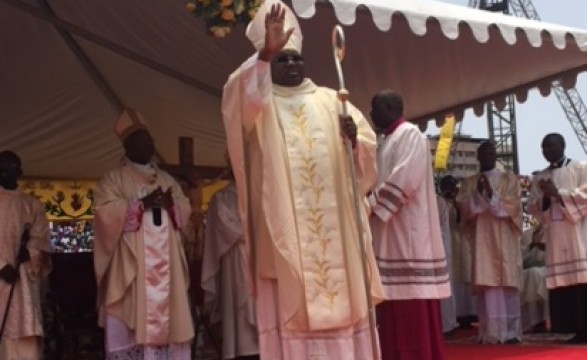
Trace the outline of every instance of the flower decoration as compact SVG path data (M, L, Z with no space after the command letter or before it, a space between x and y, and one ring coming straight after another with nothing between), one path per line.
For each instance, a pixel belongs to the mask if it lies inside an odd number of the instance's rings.
M203 18L207 29L210 34L216 37L224 37L230 34L233 28L238 24L242 24L246 26L255 16L263 0L195 0L186 5L186 9L195 16Z

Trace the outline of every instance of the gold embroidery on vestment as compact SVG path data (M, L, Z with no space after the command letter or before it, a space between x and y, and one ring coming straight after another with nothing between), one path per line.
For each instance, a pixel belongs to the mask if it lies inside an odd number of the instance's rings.
M302 219L300 226L304 226L308 231L309 236L304 239L305 246L303 246L304 258L310 259L310 265L307 270L314 275L314 287L310 296L310 302L321 296L327 299L330 309L334 308L334 303L340 292L341 281L332 279L331 274L331 265L326 256L332 239L329 233L333 230L328 228L323 222L324 212L320 205L321 197L325 189L325 184L317 170L318 163L314 152L316 139L312 137L312 134L308 127L307 118L305 114L305 108L303 104L296 108L292 107L288 109L293 117L293 127L295 136L291 141L300 143L296 148L300 149L302 163L300 177L303 181L303 190L310 192L305 197L309 217Z

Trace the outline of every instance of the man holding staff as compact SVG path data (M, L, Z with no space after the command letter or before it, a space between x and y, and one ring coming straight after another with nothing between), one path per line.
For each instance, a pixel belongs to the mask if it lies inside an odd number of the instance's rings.
M302 37L299 26L291 10L278 1L270 0L264 3L247 30L247 36L258 51L231 75L224 89L222 108L230 155L238 190L240 211L246 237L250 284L256 293L260 354L262 359L373 359L371 341L376 335L368 325L368 295L376 304L382 297L382 289L370 245L371 240L366 214L362 205L363 235L370 272L370 294L366 294L358 235L348 162L343 139L348 139L353 145L352 155L356 165L357 191L363 198L376 181L375 154L375 134L359 111L349 103L349 116L339 116L341 105L334 90L316 86L312 81L304 76L304 61L301 53Z

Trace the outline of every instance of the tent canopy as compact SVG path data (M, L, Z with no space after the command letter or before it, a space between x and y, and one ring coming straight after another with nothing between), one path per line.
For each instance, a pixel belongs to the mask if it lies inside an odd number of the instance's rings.
M149 122L159 153L166 162L178 163L177 136L194 137L196 165L223 166L224 138L220 110L222 86L231 72L254 51L240 26L227 38L218 39L208 36L201 21L185 11L185 0L112 0L90 1L64 0L0 0L0 149L12 149L22 156L26 175L62 178L95 178L118 163L123 151L112 130L121 108L126 106L138 109ZM337 23L344 23L348 50L343 65L351 101L368 114L371 95L382 88L394 88L403 93L406 103L406 114L409 119L422 122L454 110L458 114L468 107L480 108L486 100L503 101L505 94L514 93L523 102L529 88L538 87L547 95L552 82L560 78L565 86L574 85L577 74L587 69L587 31L536 22L429 0L331 0L332 4L313 0L293 0L293 7L301 18L307 74L321 85L338 88L330 41L332 28Z

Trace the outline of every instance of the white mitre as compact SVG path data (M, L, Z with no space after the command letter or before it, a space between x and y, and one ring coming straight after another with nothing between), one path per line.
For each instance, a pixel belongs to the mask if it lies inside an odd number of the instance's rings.
M126 108L120 115L115 125L114 131L119 138L122 143L129 135L138 130L143 129L147 130L147 123L139 112L135 110L130 108Z
M265 19L267 14L270 13L272 5L277 4L281 5L285 9L284 32L293 27L295 29L283 49L294 50L301 54L303 37L301 31L300 26L294 13L289 7L279 0L266 0L260 7L257 13L247 27L246 31L246 35L256 49L260 50L264 47L266 30L265 27Z

